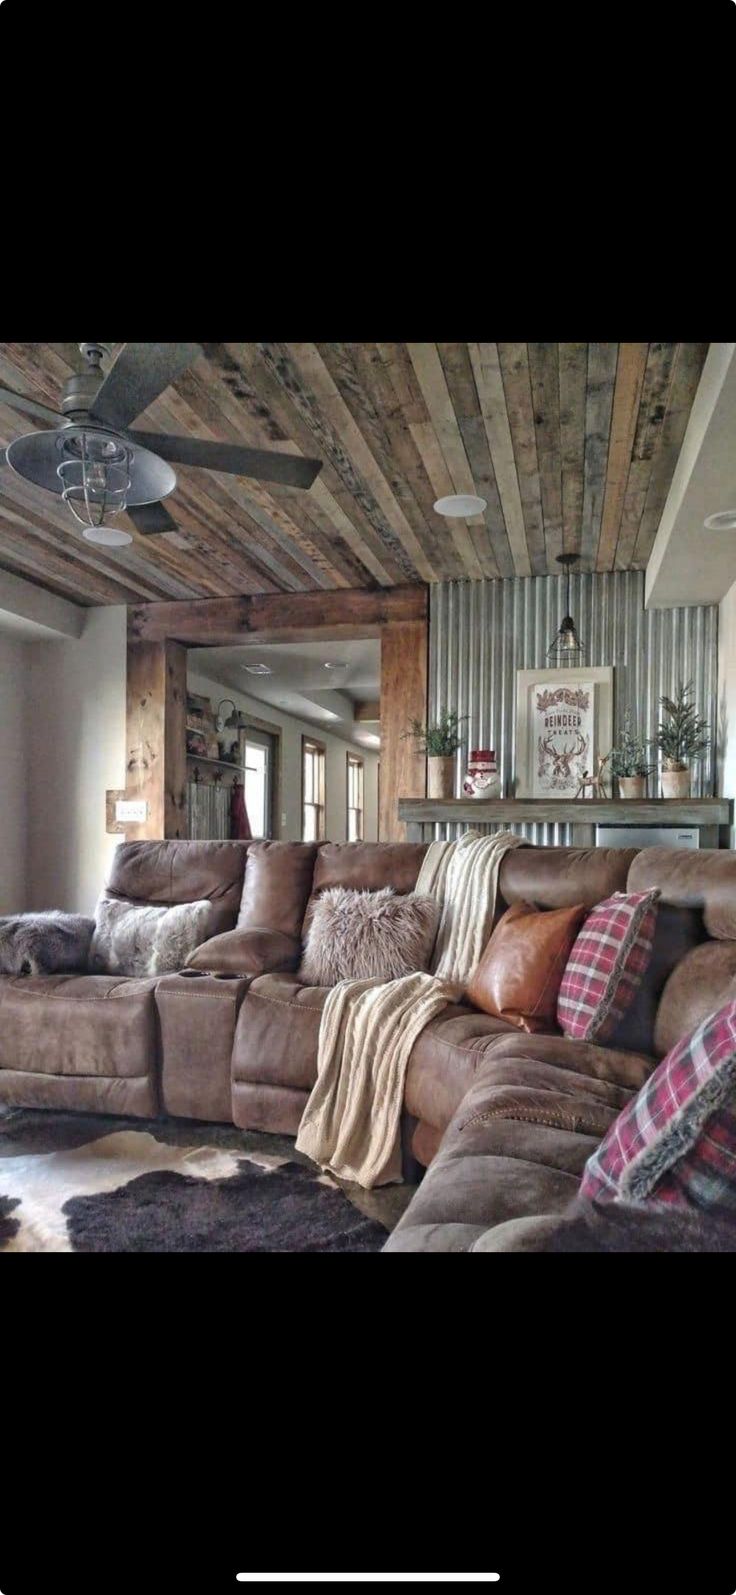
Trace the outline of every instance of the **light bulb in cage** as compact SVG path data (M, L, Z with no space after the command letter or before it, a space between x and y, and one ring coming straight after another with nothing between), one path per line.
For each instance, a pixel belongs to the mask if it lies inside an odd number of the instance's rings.
M69 429L69 436L62 439L61 460L57 467L57 474L62 485L62 497L77 521L85 528L99 528L111 517L125 510L131 485L130 465L131 451L119 440L102 433L84 429Z

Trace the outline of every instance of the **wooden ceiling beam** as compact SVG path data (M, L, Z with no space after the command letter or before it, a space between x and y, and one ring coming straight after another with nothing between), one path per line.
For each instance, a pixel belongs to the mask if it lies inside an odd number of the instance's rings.
M173 638L190 646L232 646L246 641L275 642L379 635L381 625L427 619L428 610L428 590L426 586L408 586L370 591L364 589L317 593L258 595L177 603L138 604L129 607L128 633L141 641L155 642Z
M527 548L533 575L545 574L547 567L546 551L528 350L526 343L498 343L498 352L525 527Z

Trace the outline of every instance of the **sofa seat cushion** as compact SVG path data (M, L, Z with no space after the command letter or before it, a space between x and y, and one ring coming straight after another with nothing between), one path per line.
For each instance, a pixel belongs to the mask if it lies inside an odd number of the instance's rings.
M491 1228L522 1217L561 1212L576 1195L585 1161L596 1144L596 1137L549 1126L494 1118L490 1122L471 1125L443 1145L385 1247L384 1251L469 1251Z
M328 988L302 985L293 975L273 973L261 976L252 981L241 1007L235 1035L232 1066L233 1082L256 1082L275 1087L286 1087L309 1091L316 1081L318 1040L322 1010L328 994Z
M508 1220L560 1212L576 1196L586 1161L653 1067L652 1059L552 1036L531 1036L510 1032L489 1041L470 1088L464 1093L429 1170L384 1250L470 1250L488 1230Z
M53 975L30 977L8 977L0 979L0 1070L51 1075L119 1077L143 1076L156 1071L157 1033L154 995L156 978L136 979L105 975Z

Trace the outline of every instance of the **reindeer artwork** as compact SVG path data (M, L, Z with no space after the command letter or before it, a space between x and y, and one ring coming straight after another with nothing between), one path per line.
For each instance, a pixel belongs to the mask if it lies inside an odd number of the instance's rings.
M577 732L573 742L568 746L566 741L562 747L556 747L551 735L539 736L538 744L539 773L549 776L551 787L564 790L569 788L576 775L581 776L581 761L588 755L590 739Z

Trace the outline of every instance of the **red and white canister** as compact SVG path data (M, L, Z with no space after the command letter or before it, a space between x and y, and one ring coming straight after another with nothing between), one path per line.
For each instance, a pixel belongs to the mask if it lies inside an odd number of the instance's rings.
M495 750L478 749L470 751L468 768L463 783L463 794L469 797L483 799L492 799L500 797L500 778L498 773Z

